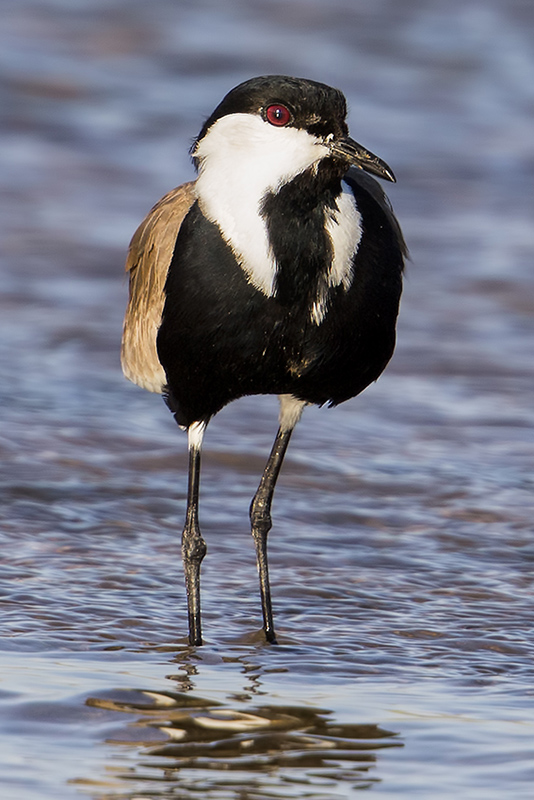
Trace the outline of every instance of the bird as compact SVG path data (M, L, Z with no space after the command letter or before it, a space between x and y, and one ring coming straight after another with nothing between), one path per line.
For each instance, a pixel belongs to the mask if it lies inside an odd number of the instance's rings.
M161 394L179 426L188 433L188 485L182 551L187 600L190 646L202 645L200 569L207 547L199 526L199 489L202 443L208 422L228 403L247 395L279 395L279 419L277 433L249 513L258 566L264 635L267 642L276 643L267 554L267 537L272 525L271 511L274 489L291 436L307 405L335 406L359 394L380 376L394 351L406 245L392 206L376 178L397 181L389 165L348 136L346 96L339 90L317 81L282 75L266 75L248 79L229 91L205 122L190 149L197 177L168 192L150 211L131 239L126 265L129 276L129 294L120 353L125 377L147 390Z

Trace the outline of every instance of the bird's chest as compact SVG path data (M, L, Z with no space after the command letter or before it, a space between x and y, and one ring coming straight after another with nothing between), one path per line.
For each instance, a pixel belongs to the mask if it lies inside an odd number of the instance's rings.
M166 302L158 339L158 351L168 374L176 373L176 384L190 385L201 376L207 387L225 385L235 397L243 394L291 392L295 381L312 374L320 378L326 364L339 357L335 354L347 347L347 335L338 336L340 310L350 329L356 326L344 317L357 318L351 299L354 292L352 266L347 272L347 288L340 277L332 277L332 246L322 225L317 236L316 219L295 223L293 229L280 226L276 232L275 216L270 216L271 234L280 254L274 276L275 284L270 294L260 290L252 283L216 224L208 221L196 202L184 221L176 245L165 288ZM285 238L289 239L287 256L280 253Z
M276 189L269 189L252 179L248 182L237 176L226 194L202 192L199 199L199 207L204 217L216 226L222 239L229 247L239 268L249 284L266 298L274 298L288 309L305 308L312 324L320 325L328 311L331 290L338 286L348 289L353 281L353 262L362 234L361 218L352 192L347 189L327 198L301 184L307 179L302 175Z

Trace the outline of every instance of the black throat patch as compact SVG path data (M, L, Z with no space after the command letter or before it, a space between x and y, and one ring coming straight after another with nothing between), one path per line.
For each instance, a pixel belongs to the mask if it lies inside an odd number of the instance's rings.
M333 251L331 239L325 228L328 213L338 210L336 201L342 192L339 162L331 158L325 158L317 164L298 175L275 192L269 192L263 199L261 213L266 223L270 246L277 264L275 284L275 296L282 305L308 306L326 290L328 274L332 263Z

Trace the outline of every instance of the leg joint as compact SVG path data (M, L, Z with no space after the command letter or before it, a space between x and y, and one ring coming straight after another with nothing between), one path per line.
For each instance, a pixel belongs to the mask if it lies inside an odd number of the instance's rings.
M250 517L252 532L254 536L257 533L266 536L272 526L272 520L270 510L270 504L265 497L260 497L256 496L253 500L250 507Z
M207 546L198 529L193 531L194 535L191 535L192 531L187 529L183 532L182 543L182 556L184 563L196 563L200 564L205 556L207 551Z

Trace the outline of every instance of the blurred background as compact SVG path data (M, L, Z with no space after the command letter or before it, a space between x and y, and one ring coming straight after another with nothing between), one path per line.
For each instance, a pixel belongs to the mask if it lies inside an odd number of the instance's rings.
M531 797L533 567L534 351L534 6L530 0L39 0L3 0L0 30L0 376L1 593L0 646L3 757L0 772L13 800L71 797L81 788L94 798L156 797L187 797L232 798L303 797L291 782L297 776L312 798L348 797L363 787L388 795L478 798ZM276 399L248 398L225 409L209 427L206 442L200 518L210 551L202 567L206 647L193 655L185 642L186 614L178 549L186 486L186 443L160 399L127 383L120 373L119 346L127 289L123 268L129 238L159 196L193 176L188 150L202 123L229 89L251 76L273 73L303 76L337 86L348 96L350 134L392 166L399 183L387 187L410 249L396 355L379 383L335 411L308 409L295 435L276 497L270 547L280 649L262 647L253 549L247 530L247 509L276 430ZM389 749L367 762L326 766L318 778L306 761L291 770L282 759L268 761L270 778L261 777L267 754L292 749L291 737L262 744L244 724L258 749L230 790L221 780L239 749L229 734L230 761L198 762L201 739L189 727L189 773L163 771L178 751L150 754L151 736L164 743L170 734L162 719L135 737L119 713L138 724L140 687L165 698L170 686L244 713L259 691L265 697L254 713L268 729L276 716L264 707L292 702L295 736L312 724L302 708L314 708L313 733L344 751L371 752L382 739ZM322 706L349 728L324 728ZM173 699L183 716L183 696Z
M501 371L526 354L531 281L533 133L534 88L531 4L517 0L389 2L291 0L287 2L189 2L89 0L6 1L3 13L1 67L2 114L1 153L3 323L16 306L19 334L10 323L3 335L3 387L22 404L36 403L46 414L48 385L93 368L95 356L115 353L125 293L121 272L125 249L133 230L152 204L170 188L193 175L187 149L205 117L233 85L250 76L265 73L287 73L317 79L340 87L348 95L352 136L392 162L400 183L389 191L404 228L412 256L399 352L402 363L435 369L438 362L455 376L474 367L465 351L475 337L477 370ZM76 332L67 326L91 305L89 324ZM36 318L47 314L57 327L45 334ZM122 403L139 396L124 388ZM410 340L415 326L424 336ZM110 305L103 309L99 288ZM44 346L43 335L55 337Z

